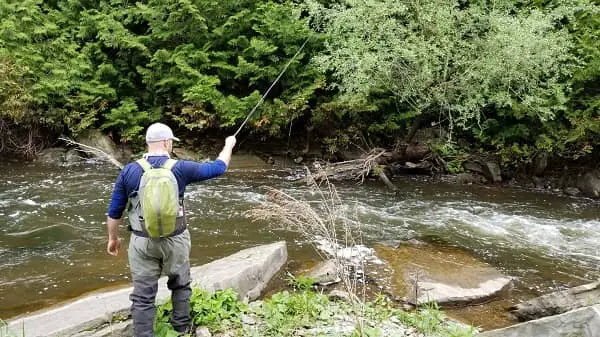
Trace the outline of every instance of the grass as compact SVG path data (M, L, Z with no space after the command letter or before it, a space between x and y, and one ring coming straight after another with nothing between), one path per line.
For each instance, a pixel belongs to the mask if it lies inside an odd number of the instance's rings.
M250 306L238 300L235 292L231 290L218 291L212 294L195 288L192 298L192 312L194 324L198 326L206 326L212 334L228 331L230 336L249 337L289 337L297 335L299 331L304 330L304 335L309 336L313 333L317 336L384 337L383 332L378 326L385 322L395 322L415 329L427 337L476 337L477 330L449 320L436 304L431 303L423 306L418 310L409 312L396 308L382 296L371 302L365 302L360 312L364 320L363 326L356 325L355 329L348 334L339 333L335 335L319 332L319 328L335 326L336 317L354 317L356 307L349 303L341 302L331 302L326 295L314 291L307 279L291 277L292 289L282 291L265 300L260 306ZM178 336L167 321L172 307L168 302L159 307L155 327L156 337L174 337ZM256 324L243 324L243 315L256 318Z

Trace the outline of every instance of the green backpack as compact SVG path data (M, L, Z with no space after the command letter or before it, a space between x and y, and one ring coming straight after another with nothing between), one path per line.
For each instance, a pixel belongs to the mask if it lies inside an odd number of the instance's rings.
M175 232L177 225L176 221L180 207L179 200L178 183L172 171L173 167L177 161L169 158L161 167L153 168L148 161L142 158L136 162L143 168L144 172L141 178L138 194L140 205L139 215L144 219L141 223L143 231L151 238L156 238L167 237Z

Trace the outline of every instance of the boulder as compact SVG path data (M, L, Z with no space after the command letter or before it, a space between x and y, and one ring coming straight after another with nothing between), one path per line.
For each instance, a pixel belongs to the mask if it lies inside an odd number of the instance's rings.
M579 308L596 304L600 304L600 282L595 282L565 290L551 293L519 304L509 309L512 314L522 321L537 319L542 317L556 315Z
M573 337L595 337L600 336L600 306L592 306L578 309L561 314L527 322L511 326L506 328L485 332L479 335L482 337Z
M79 337L100 336L95 334L109 327L114 326L113 319L129 318L129 310L131 303L128 297L133 288L125 288L108 292L94 294L77 300L60 307L17 318L8 322L8 329L12 331L24 331L24 337L51 336L75 336ZM272 244L246 249L227 257L202 266L191 268L191 275L194 285L198 286L209 291L232 288L239 294L242 300L250 301L257 298L265 288L267 283L284 264L287 259L287 250L285 241ZM159 279L159 288L156 301L160 303L171 297L166 285L166 277ZM123 330L129 329L127 323L123 322ZM124 333L118 336L132 336Z
M118 160L123 159L123 155L117 148L113 140L108 136L104 134L100 131L95 129L85 131L78 136L75 140L77 142L100 150L104 152L109 156Z
M463 163L463 168L468 172L472 172L477 173L482 175L489 181L496 183L502 181L502 173L500 167L497 162L491 160L469 159Z
M574 187L566 187L563 192L567 195L572 196L578 196L582 193L581 192L578 188Z
M487 161L482 166L483 170L483 174L488 180L492 182L497 183L502 181L501 171L500 167L498 163L493 161Z
M478 260L461 250L451 247L441 247L425 244L415 246L409 245L402 245L398 249L382 246L376 247L377 255L386 262L393 270L392 279L382 281L389 284L386 288L396 298L406 298L411 303L423 303L433 301L443 306L464 306L482 303L496 296L510 286L512 280L484 262Z
M47 148L41 151L37 156L37 162L45 164L60 165L64 163L65 159L65 154L66 152L64 148L55 147L51 148Z
M577 186L585 196L589 197L596 198L600 197L600 172L596 171L591 171L578 178Z
M308 275L308 277L312 278L316 284L323 285L328 285L340 282L341 280L338 273L338 266L336 260L328 260L319 262L316 266L312 268Z
M483 169L481 164L477 161L472 160L468 160L463 163L463 167L465 171L479 173L479 174L483 174Z

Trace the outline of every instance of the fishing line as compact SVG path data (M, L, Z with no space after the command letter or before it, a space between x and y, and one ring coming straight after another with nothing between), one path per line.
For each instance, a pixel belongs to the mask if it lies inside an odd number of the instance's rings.
M249 119L256 110L263 102L265 98L271 90L283 75L286 71L290 65L299 54L305 46L309 40L310 40L311 36L309 36L286 65L265 93L254 107L247 116L243 122L233 136L237 136L238 134L248 121Z

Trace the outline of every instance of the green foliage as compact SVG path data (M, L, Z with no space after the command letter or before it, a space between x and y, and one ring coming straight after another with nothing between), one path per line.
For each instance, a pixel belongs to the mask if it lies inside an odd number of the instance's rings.
M212 332L223 331L232 328L241 327L241 314L247 310L247 306L238 300L238 294L230 289L217 291L213 293L210 293L194 287L190 301L192 310L191 315L194 326L207 326ZM156 335L160 337L167 337L178 336L177 332L173 329L169 322L169 318L172 311L172 302L167 302L157 308L157 315L155 321L154 327Z
M306 276L303 275L295 276L289 273L288 272L286 279L287 284L293 288L294 289L302 291L307 291L312 289L314 284L315 284L315 280L313 278Z
M445 314L441 311L436 303L429 303L422 306L419 310L414 312L398 311L396 313L396 317L402 322L407 325L415 328L426 336L455 337L472 337L477 335L477 330L473 327L466 327L451 321L447 321Z
M445 142L438 145L434 145L432 149L445 160L446 164L446 168L449 173L459 173L464 171L463 164L468 157L468 153L463 149L456 144L452 142Z
M502 155L507 166L528 163L540 151L574 160L593 152L600 137L600 11L596 0L546 1L474 1L440 0L413 2L395 0L291 1L243 1L155 0L136 2L121 0L86 1L82 0L8 0L0 2L0 122L13 128L35 128L75 134L90 128L101 128L125 142L138 142L147 124L159 120L192 131L215 130L229 131L240 123L305 40L310 41L248 124L248 130L263 138L285 136L290 127L313 126L331 153L364 139L384 143L405 133L417 120L424 125L434 122L450 131L453 139L463 136L483 149ZM448 171L460 171L460 160L450 160Z
M269 300L265 301L263 314L265 321L265 329L262 335L275 336L292 336L297 329L306 326L312 326L317 320L326 321L330 319L332 314L328 307L328 298L324 295L318 294L314 292L305 290L293 293L285 291L273 295Z
M376 104L387 112L379 117L371 112L370 132L379 132L401 128L404 121L420 115L424 121L441 121L450 131L473 136L486 146L508 155L510 161L515 159L510 150L514 142L531 144L538 150L549 152L563 150L566 140L563 135L570 134L573 140L597 126L590 116L598 111L595 104L588 105L594 112L573 111L568 108L572 85L569 79L576 78L586 57L590 60L583 76L587 81L598 63L596 39L592 38L599 30L590 28L597 23L597 9L588 1L556 2L546 7L502 1L490 5L486 2L462 2L448 0L408 3L396 0L374 1L345 0L327 7L310 1L311 14L327 35L326 51L314 58L321 70L333 74L334 86L346 97L356 97ZM564 122L565 114L576 125L574 134ZM585 38L578 41L573 35L574 30ZM582 40L589 49L577 45ZM586 22L586 28L581 28L581 22Z

